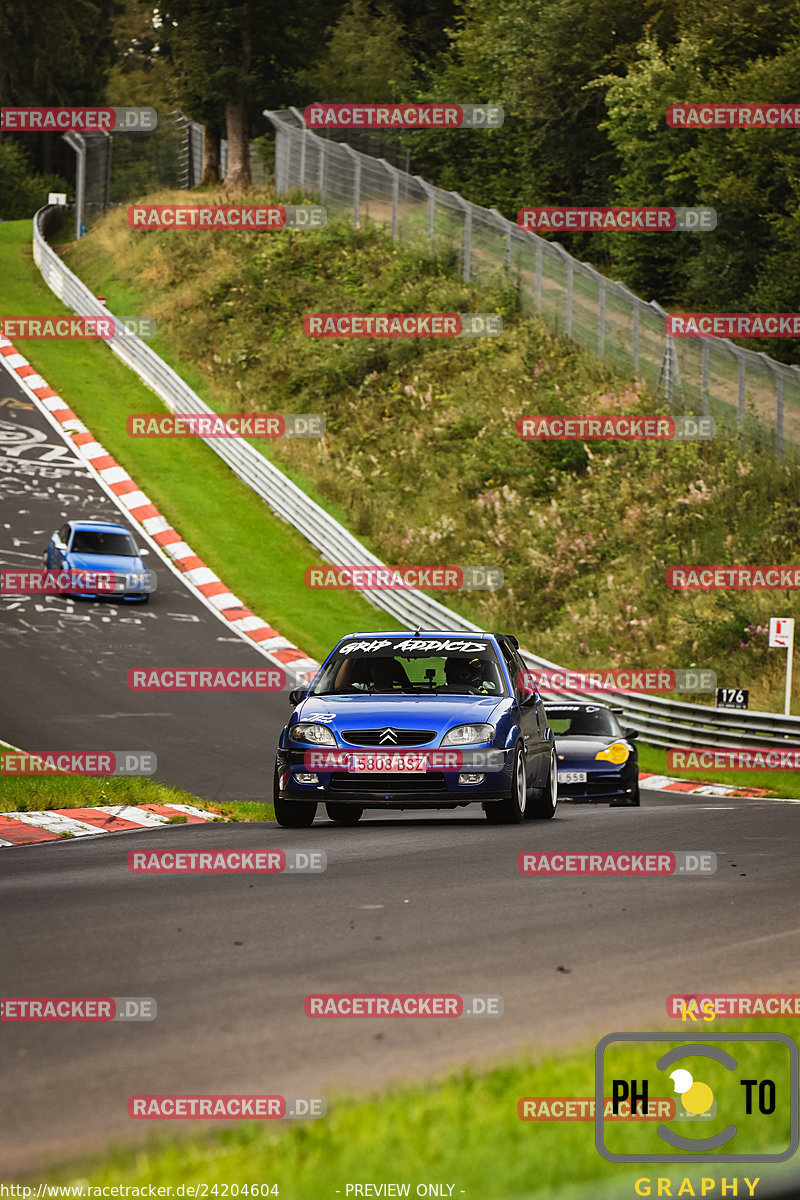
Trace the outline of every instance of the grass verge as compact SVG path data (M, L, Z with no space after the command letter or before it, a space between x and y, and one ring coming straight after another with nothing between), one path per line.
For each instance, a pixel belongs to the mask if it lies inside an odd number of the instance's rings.
M105 1156L47 1177L55 1181L96 1186L202 1184L219 1189L197 1195L223 1196L231 1185L271 1185L281 1197L326 1200L357 1183L408 1183L413 1197L416 1183L453 1183L452 1196L464 1195L489 1200L529 1197L617 1197L634 1195L634 1180L654 1176L672 1181L672 1195L701 1194L676 1190L692 1166L620 1165L606 1161L595 1149L593 1121L522 1121L517 1114L517 1100L526 1097L591 1097L594 1093L593 1068L594 1046L582 1045L565 1054L542 1057L527 1056L482 1074L464 1068L430 1084L392 1088L379 1097L330 1099L327 1117L294 1126L251 1121L178 1140L157 1135L147 1148L114 1148ZM734 1114L754 1153L771 1150L788 1137L787 1093L773 1118L740 1116L742 1088L704 1062L702 1076L713 1086L720 1116L712 1122L715 1131ZM755 1042L737 1050L741 1065L751 1078L785 1077L783 1051L773 1043ZM608 1143L623 1154L652 1149L654 1122L620 1122L606 1132ZM624 1063L630 1078L653 1077L653 1044L626 1049ZM705 1163L702 1176L718 1179L732 1173L766 1179L773 1167ZM796 1032L796 1023L786 1020L736 1021L736 1032ZM688 1026L672 1020L676 1044L698 1032L712 1045L721 1023ZM675 1129L687 1136L698 1136L698 1126L681 1123ZM666 1078L657 1095L672 1098L672 1083Z
M0 812L34 812L58 809L155 804L186 804L217 813L236 821L274 821L273 806L246 802L212 802L199 798L184 790L167 786L147 777L94 777L69 775L53 776L16 776L3 774L0 769ZM0 761L11 749L0 744ZM182 818L176 814L175 823L181 823Z
M765 789L775 796L783 798L800 798L800 780L795 772L757 771L696 771L668 769L666 762L666 750L639 742L639 764L640 770L660 775L706 783L721 783L745 789L750 788Z

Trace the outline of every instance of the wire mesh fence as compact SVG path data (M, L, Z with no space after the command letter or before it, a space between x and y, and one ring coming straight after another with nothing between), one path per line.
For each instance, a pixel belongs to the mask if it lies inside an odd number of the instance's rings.
M666 311L654 301L645 302L620 282L605 277L592 266L574 258L560 245L521 228L496 211L476 206L455 192L442 190L388 162L309 130L297 108L264 112L275 130L275 185L277 196L296 191L317 197L328 209L329 217L348 215L357 227L370 220L386 227L394 240L435 250L450 249L462 279L484 289L501 277L516 286L522 313L537 313L554 330L607 361L614 369L664 393L674 412L712 416L719 422L739 426L745 434L770 438L777 458L800 447L800 370L717 337L669 337L666 333Z

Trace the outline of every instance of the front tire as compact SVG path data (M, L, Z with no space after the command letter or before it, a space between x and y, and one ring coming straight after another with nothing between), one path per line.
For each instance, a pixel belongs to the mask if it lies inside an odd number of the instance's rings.
M276 821L281 827L290 828L306 828L312 826L317 810L317 803L299 802L286 799L280 797L278 770L276 762L273 784L273 803Z
M511 789L509 795L501 800L486 804L484 810L488 822L494 825L505 824L519 824L525 819L527 803L527 784L525 760L521 745L516 746L512 768Z
M555 815L558 801L558 771L556 753L554 748L551 753L550 762L547 779L541 795L529 803L526 815L526 819L550 819Z
M361 805L332 802L328 802L325 806L327 815L331 821L339 825L346 826L353 826L357 824L364 812L364 808Z

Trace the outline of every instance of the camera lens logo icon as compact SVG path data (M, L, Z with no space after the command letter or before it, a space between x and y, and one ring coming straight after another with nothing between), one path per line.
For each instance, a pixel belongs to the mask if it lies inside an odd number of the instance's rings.
M599 1042L595 1054L595 1141L598 1152L611 1162L685 1162L688 1157L706 1162L782 1162L794 1155L800 1145L800 1056L796 1042L780 1033L712 1033L705 1039L683 1039L667 1033L619 1033L609 1034ZM672 1115L662 1119L663 1100L671 1090L675 1101ZM630 1119L620 1121L620 1113L629 1109Z
M691 1073L687 1069L679 1068L672 1072L670 1077L673 1081L674 1091L680 1095L684 1110L693 1115L702 1115L710 1111L714 1102L714 1094L710 1087L702 1082L695 1082Z

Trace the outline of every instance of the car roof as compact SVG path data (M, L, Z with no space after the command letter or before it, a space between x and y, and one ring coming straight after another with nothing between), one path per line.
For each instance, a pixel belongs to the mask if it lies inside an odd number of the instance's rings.
M130 532L124 525L97 521L81 520L71 520L67 522L74 530L89 531L116 532L120 532L128 534Z
M432 629L409 629L407 630L375 631L354 632L343 636L339 641L343 641L353 638L363 639L380 637L385 638L407 638L411 637L430 638L450 638L487 639L499 636L489 633L460 630Z

